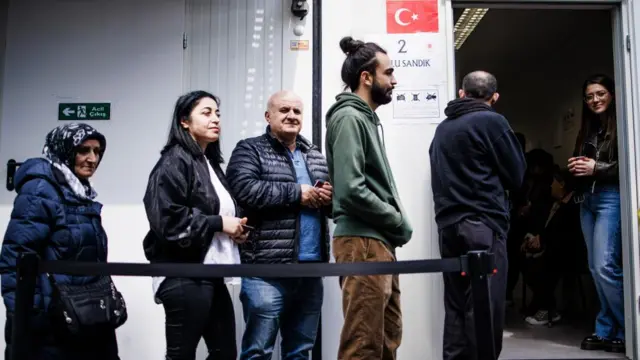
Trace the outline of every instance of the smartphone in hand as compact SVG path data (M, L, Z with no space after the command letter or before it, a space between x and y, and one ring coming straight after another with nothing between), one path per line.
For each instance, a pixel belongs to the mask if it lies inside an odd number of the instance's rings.
M323 186L325 182L320 180L319 181L318 179L314 185L315 188L319 188L323 187Z
M243 234L245 234L249 232L254 230L254 227L247 225L242 225L243 230Z

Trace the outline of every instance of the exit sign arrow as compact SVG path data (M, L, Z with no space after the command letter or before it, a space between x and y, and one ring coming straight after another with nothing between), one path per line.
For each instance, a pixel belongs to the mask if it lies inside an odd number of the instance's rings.
M111 105L110 103L59 103L58 110L58 120L110 120Z

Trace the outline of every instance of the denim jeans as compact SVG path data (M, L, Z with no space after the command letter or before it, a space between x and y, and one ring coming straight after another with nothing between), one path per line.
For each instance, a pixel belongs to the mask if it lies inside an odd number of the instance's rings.
M624 340L624 306L621 233L620 195L618 187L596 187L594 193L587 193L581 208L581 225L587 248L589 260L589 265L601 306L600 311L596 319L595 334L605 339L615 339Z
M271 359L276 338L279 330L281 334L281 346L282 360L300 360L309 358L316 339L323 299L323 284L321 278L243 278L240 293L246 327L242 341L241 360L267 360Z
M166 360L196 360L196 350L201 338L204 338L209 354L206 360L235 360L237 355L235 331L235 320L233 304L227 288L222 279L207 280L183 278L166 278L160 286L157 292L157 297L163 304L166 316Z

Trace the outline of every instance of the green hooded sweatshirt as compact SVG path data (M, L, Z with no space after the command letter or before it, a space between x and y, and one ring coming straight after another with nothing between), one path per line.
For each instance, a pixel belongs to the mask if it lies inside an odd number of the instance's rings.
M410 240L413 231L408 218L401 204L382 140L378 132L379 118L369 105L356 94L345 92L336 97L337 102L330 108L326 116L326 147L329 172L333 188L333 218L336 225L334 236L352 236L372 238L383 241L393 248L402 246Z

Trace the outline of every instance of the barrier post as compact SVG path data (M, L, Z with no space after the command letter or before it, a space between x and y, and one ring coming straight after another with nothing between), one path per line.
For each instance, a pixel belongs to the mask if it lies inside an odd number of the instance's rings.
M492 257L487 251L470 251L467 256L474 311L474 322L478 360L496 360L493 319L491 305L491 299L489 281L489 277L493 272L493 264Z
M11 352L11 360L21 360L28 359L29 346L31 338L31 331L30 327L31 321L30 317L32 313L37 274L38 274L38 258L36 254L32 253L20 253L17 259L17 279L15 295L15 307L12 321Z

